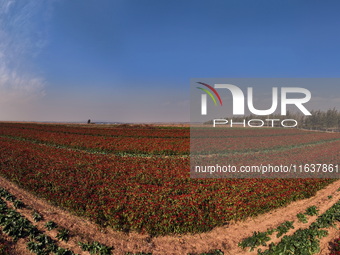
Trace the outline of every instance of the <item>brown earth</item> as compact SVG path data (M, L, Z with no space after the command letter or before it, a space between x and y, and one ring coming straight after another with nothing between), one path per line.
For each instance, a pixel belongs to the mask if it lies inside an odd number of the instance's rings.
M69 248L80 254L90 254L87 252L82 252L77 244L78 241L86 242L93 241L97 241L106 245L115 247L113 254L123 255L127 252L151 252L155 255L183 255L189 253L201 253L216 249L222 250L225 254L236 255L241 255L246 254L253 255L257 252L250 252L240 249L237 245L241 240L252 235L253 231L265 231L270 228L274 228L286 221L294 221L294 229L287 234L291 234L301 227L305 228L316 219L309 216L309 223L306 224L298 223L296 216L299 212L304 212L307 207L314 205L318 207L320 215L323 213L340 199L340 192L336 190L340 189L340 180L336 181L317 193L314 197L294 202L284 208L280 208L254 218L248 219L242 222L237 222L221 227L217 227L211 231L206 233L191 235L177 235L151 238L147 235L132 233L127 234L114 231L108 228L100 228L95 224L85 219L77 217L63 209L52 206L47 202L36 197L28 192L23 190L16 185L0 177L0 185L28 205L28 208L19 210L26 218L32 221L31 213L34 209L44 216L44 220L37 225L39 229L43 230L55 240L56 230L48 231L42 226L48 221L54 221L60 226L70 230L72 236L69 242L58 242L58 245L65 248ZM329 254L329 242L340 236L339 229L328 229L329 235L321 240L321 255ZM16 248L20 255L30 254L25 247L25 242L19 241ZM274 242L280 239L272 238ZM332 196L331 200L327 196Z

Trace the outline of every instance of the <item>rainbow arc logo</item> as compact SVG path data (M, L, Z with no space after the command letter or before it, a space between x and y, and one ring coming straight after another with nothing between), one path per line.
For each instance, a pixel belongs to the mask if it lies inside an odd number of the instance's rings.
M201 97L201 113L202 115L206 115L207 113L207 95L211 96L210 97L213 101L216 107L217 105L217 101L215 97L216 96L219 101L219 102L222 107L223 103L222 100L219 94L216 90L216 89L206 83L198 82L197 83L202 85L209 89L207 89L199 87L196 88L199 89L205 92L207 94L202 94Z

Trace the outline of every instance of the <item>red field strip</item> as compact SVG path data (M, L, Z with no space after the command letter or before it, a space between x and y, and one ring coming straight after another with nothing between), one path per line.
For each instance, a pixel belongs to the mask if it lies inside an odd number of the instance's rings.
M191 152L209 154L225 152L238 152L255 151L259 151L267 149L273 149L290 147L306 145L308 144L336 140L340 140L340 133L332 133L312 132L300 131L295 135L266 136L240 137L220 137L216 138L212 137L208 137L192 138L190 146L191 146ZM259 130L254 130L252 134L257 134ZM243 130L239 130L239 135L243 134Z
M68 126L62 125L39 124L19 123L0 123L0 129L4 128L36 130L41 131L63 133L78 134L98 136L130 137L149 137L172 138L189 138L190 133L188 128L163 128L151 126L145 126L139 127L124 125L118 125L115 127L111 126L105 127L105 124L100 127L96 126L95 129L91 124L87 127L79 125L72 125Z
M168 155L189 154L189 139L168 138L148 137L123 137L97 136L81 134L58 132L54 132L23 128L13 127L6 127L2 126L0 129L0 135L28 139L51 144L65 146L78 149L92 149L97 151L101 151L113 153L118 152L147 154ZM156 133L158 130L153 132Z
M340 175L337 171L340 160L340 140L323 143L280 151L282 150L262 153L262 152L239 154L232 154L208 156L200 156L196 159L192 158L192 165L199 166L203 163L207 166L226 165L226 166L230 165L235 167L235 169L241 169L241 167L248 166L250 167L255 166L287 166L291 171L287 173L278 174L274 172L270 173L264 173L266 178L274 177L275 178L281 177L288 178L315 178L316 176L326 178L340 177ZM250 178L254 176L258 177L262 175L257 173L253 174L251 172L242 174L236 173L230 173L215 174L210 177L221 177L226 178L237 177ZM329 165L331 170L322 170L320 165L324 165L328 169ZM309 170L312 166L314 165L315 170ZM204 173L203 177L207 177Z
M0 174L53 203L68 209L79 215L85 216L101 224L110 226L118 230L133 230L145 232L156 235L172 233L203 232L232 220L240 219L259 214L289 203L294 200L311 196L319 189L331 182L331 180L317 179L219 179L213 180L189 178L189 158L150 158L122 157L93 154L55 148L23 141L17 141L12 139L0 138ZM312 148L318 151L323 149L322 144ZM246 158L252 163L258 158ZM338 160L340 155L336 153L333 157ZM297 154L293 150L290 155ZM334 148L339 148L337 143Z
M0 135L32 140L43 143L73 148L120 154L128 153L133 154L162 155L185 155L189 154L189 147L191 142L191 152L207 154L220 153L227 153L268 150L298 146L340 139L340 133L332 133L310 132L288 129L242 129L218 130L214 132L203 133L195 131L193 139L175 137L177 138L161 137L170 134L167 129L165 134L163 129L157 129L152 130L155 137L139 137L132 134L137 135L137 130L125 130L121 128L112 130L96 128L92 129L86 128L81 128L78 132L88 131L92 134L78 134L75 127L64 127L43 125L23 124L12 125L4 124L0 126ZM175 129L170 131L174 133L178 132L183 136L185 132L189 135L189 130ZM100 133L105 131L108 134L115 134L118 136L97 136L96 132ZM213 137L203 138L205 137L195 138L199 134L211 135ZM151 132L142 128L139 133ZM116 134L123 133L130 136L124 137ZM221 136L217 138L212 138L215 136Z

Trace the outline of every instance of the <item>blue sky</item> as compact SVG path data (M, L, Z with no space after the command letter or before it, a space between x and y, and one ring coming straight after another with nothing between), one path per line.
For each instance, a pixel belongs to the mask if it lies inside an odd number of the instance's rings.
M336 1L226 0L200 1L182 0L71 0L3 0L0 5L0 120L70 121L83 121L89 118L96 121L149 122L176 122L189 121L190 89L190 79L198 77L339 77L340 52L339 15L340 2ZM326 90L314 87L310 88L318 100L313 107L322 108L324 99L328 97L329 108L338 107L340 103L339 88L334 86Z

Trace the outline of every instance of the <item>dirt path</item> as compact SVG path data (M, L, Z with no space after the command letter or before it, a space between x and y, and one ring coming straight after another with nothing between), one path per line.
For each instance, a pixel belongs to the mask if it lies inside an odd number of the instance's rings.
M237 245L242 239L252 235L253 231L265 231L269 228L274 228L284 221L295 221L294 225L295 229L288 233L291 234L299 228L308 226L315 218L309 218L309 223L305 224L297 223L296 214L304 212L307 207L314 205L320 209L320 214L324 213L331 206L340 199L340 192L336 190L340 189L340 180L336 181L317 193L314 197L294 202L287 206L245 221L231 224L223 227L218 227L207 233L191 235L172 236L149 238L148 236L134 233L126 234L108 229L102 229L93 223L73 215L61 209L50 205L44 201L19 188L14 184L0 177L0 185L21 200L28 206L42 214L45 222L39 223L39 229L44 223L51 220L56 222L60 226L69 229L73 236L67 244L60 242L60 246L73 249L80 254L88 254L90 253L80 251L77 242L97 241L109 246L114 246L114 254L122 255L128 252L151 252L155 255L183 255L189 253L202 253L214 249L221 249L225 254L236 255L240 255L247 254L251 255L256 254L241 250ZM340 234L339 230L333 229L329 229L330 234L321 241L321 255L329 254L328 249L328 243ZM31 220L30 210L26 209L19 211ZM56 236L54 232L48 233L52 237ZM331 200L327 196L332 196ZM21 254L31 254L29 252Z

